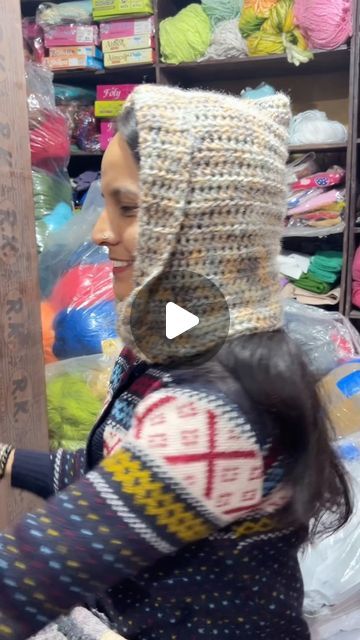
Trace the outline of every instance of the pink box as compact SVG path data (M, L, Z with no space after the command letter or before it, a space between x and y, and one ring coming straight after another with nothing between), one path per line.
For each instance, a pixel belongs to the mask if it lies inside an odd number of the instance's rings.
M112 138L113 138L117 131L115 122L109 121L102 121L100 125L100 147L104 152L107 148Z
M140 35L153 35L155 31L154 24L154 17L139 19L120 20L111 22L100 23L100 39L102 40L127 37L132 37Z
M76 46L99 45L99 31L97 25L60 25L58 26L48 27L45 31L45 47L47 48L63 46Z
M127 99L127 98L138 85L134 84L125 84L121 85L98 85L96 92L96 99L99 101L104 101L117 100L123 101Z

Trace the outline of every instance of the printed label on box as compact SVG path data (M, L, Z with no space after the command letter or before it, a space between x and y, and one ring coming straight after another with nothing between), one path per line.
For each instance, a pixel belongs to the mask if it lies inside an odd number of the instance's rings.
M124 101L95 101L95 116L101 118L116 118L120 113L124 105Z
M150 63L154 61L154 53L152 49L142 49L144 50L127 51L123 52L109 53L104 54L104 63L105 67L119 66L135 64L145 64Z
M132 92L138 85L134 84L125 84L123 85L98 85L96 92L96 100L126 100Z
M103 52L105 53L134 50L150 48L152 47L154 43L152 37L147 35L119 38L107 40L104 40L102 44Z

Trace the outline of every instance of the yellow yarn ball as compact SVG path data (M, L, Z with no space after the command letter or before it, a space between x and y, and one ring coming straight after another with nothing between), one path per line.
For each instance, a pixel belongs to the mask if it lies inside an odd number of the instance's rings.
M167 63L176 64L195 61L202 57L210 46L212 33L210 20L203 9L199 4L191 4L179 12L176 16L165 19L160 24L160 40L162 60Z
M266 18L257 15L252 7L243 10L240 18L239 27L241 34L244 38L249 38L253 34L259 31L264 22Z

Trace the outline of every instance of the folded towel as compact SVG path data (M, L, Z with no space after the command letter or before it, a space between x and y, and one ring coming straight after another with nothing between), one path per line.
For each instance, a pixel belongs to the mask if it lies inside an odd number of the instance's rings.
M299 279L294 282L295 286L308 291L319 294L327 294L331 290L331 286L327 283L320 280L315 276L315 278L312 273L303 274Z
M337 251L319 251L314 256L311 261L311 268L321 270L336 272L340 272L342 268L343 262L343 257L341 252Z

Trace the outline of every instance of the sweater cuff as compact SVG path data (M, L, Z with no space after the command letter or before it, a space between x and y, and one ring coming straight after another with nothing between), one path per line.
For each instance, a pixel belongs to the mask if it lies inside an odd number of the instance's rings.
M29 492L46 499L54 495L53 480L53 458L52 454L45 452L39 452L16 449L11 476L11 487Z

